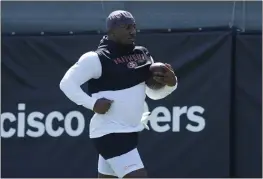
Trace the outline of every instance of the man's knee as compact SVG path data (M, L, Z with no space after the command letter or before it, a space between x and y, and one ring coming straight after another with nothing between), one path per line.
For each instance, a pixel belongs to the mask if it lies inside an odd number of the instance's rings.
M140 169L139 169L125 175L123 178L147 178L148 177L147 172L144 168Z
M118 177L110 175L106 175L99 173L98 174L98 178L118 178Z

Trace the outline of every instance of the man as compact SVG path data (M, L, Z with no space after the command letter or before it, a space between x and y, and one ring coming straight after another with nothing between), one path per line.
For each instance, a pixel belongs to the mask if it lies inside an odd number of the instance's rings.
M136 32L135 21L132 15L126 11L114 11L107 17L107 25L108 35L103 37L97 50L88 52L81 56L77 63L72 66L66 73L60 83L60 88L68 98L78 105L81 105L95 112L90 122L90 137L99 154L98 169L98 178L112 178L116 177L135 178L137 177L146 178L147 174L137 149L138 139L138 133L144 129L144 125L141 121L144 109L144 103L146 95L155 100L164 98L173 92L177 85L177 79L170 65L166 64L166 72L153 74L156 81L165 85L164 87L158 90L153 90L148 87L145 82L150 78L152 74L149 70L149 66L154 62L146 48L139 46L135 46L135 40ZM86 94L80 87L84 82L88 82L89 90L90 95Z

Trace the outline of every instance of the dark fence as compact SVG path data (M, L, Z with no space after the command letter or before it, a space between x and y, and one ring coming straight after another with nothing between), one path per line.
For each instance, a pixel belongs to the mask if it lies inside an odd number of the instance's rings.
M149 123L151 130L142 132L139 149L146 167L151 177L261 177L261 145L261 137L262 79L261 75L262 71L262 36L258 34L240 34L233 30L226 31L163 33L138 34L138 44L146 46L156 61L167 62L173 66L179 79L178 89L170 96L165 99L157 101L146 99L147 106L152 112L152 119ZM102 35L77 35L73 36L2 36L2 102L1 129L2 151L1 155L2 165L2 177L97 177L97 154L90 142L88 136L89 120L92 113L68 100L59 88L59 82L69 67L85 52L96 49ZM87 91L87 84L82 88Z
M146 1L61 1L13 1L3 0L1 3L1 19L2 27L1 31L10 34L13 32L19 33L24 32L28 33L37 32L65 32L69 33L71 31L76 32L97 30L105 31L105 17L115 10L126 10L132 13L136 20L136 27L141 30L152 29L167 29L190 28L201 28L223 26L233 26L238 27L243 30L262 30L262 1L238 1L234 0L230 1Z

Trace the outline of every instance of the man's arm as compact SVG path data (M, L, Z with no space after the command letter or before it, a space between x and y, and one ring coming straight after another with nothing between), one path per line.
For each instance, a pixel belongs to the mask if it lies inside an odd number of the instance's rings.
M167 85L160 89L153 90L146 86L146 95L150 98L154 100L157 100L162 99L169 95L175 90L176 90L177 86L178 83L177 82L175 86L167 86Z
M102 70L101 64L97 53L93 52L88 52L83 55L80 58L77 63L74 64L66 73L59 84L60 88L69 99L78 105L81 105L91 110L93 110L95 104L97 100L97 99L93 98L88 95L82 90L80 86L89 80L93 78L93 79L97 79L101 76Z
M174 86L171 86L165 85L163 88L154 90L150 88L147 85L146 88L146 95L150 98L154 100L157 100L162 99L169 95L177 88L178 84L177 78L174 74L173 71L169 65L169 68L173 74L169 74L172 75L174 77L176 82ZM152 62L153 64L154 62L154 61L152 57L150 57Z

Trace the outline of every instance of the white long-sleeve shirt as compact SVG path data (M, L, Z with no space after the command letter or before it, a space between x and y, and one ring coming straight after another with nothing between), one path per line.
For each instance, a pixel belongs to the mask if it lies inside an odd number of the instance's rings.
M141 122L141 118L143 114L144 110L144 103L146 95L150 98L154 100L162 99L172 93L177 87L176 85L172 87L166 86L164 88L157 90L153 90L147 87L148 86L144 82L130 88L114 91L103 91L95 93L90 96L81 89L81 85L87 82L91 79L98 79L102 74L102 68L100 60L97 53L90 51L81 56L77 63L74 64L66 73L60 83L60 88L69 99L78 105L81 105L88 109L93 110L96 100L103 97L108 99L113 100L111 107L106 114L99 114L95 113L90 122L90 138L96 138L111 133L119 133L134 132L143 130L143 125Z

